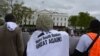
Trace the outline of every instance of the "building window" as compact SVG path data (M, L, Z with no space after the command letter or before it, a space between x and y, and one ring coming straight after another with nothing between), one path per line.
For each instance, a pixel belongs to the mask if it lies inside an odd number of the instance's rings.
M54 27L55 23L55 21L53 24Z
M34 20L34 15L33 18Z
M66 26L66 23L64 23L64 26Z
M55 20L55 18L52 19Z
M62 17L61 20L62 22Z
M66 22L66 17L65 20Z
M57 25L58 27L58 22Z
M59 18L56 19L59 20Z
M34 26L34 22L32 22L33 24Z
M62 23L59 25L62 26Z
M29 25L31 25L31 20L29 20Z
M38 16L39 18L39 13Z

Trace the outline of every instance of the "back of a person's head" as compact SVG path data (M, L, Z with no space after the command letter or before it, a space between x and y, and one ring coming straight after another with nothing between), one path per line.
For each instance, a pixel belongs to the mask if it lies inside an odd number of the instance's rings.
M39 30L48 31L53 28L53 21L50 15L42 14L43 15L39 15L38 18L36 22L36 28Z
M90 31L97 33L99 33L100 29L100 21L96 20L98 19L93 19L90 23L89 27Z
M5 22L15 22L16 20L14 15L10 13L8 14L6 14L5 18Z

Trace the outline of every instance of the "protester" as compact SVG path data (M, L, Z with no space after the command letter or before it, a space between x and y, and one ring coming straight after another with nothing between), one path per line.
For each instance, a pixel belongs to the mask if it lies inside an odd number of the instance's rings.
M95 38L96 38L100 31L100 22L96 19L95 19L91 21L89 27L89 31L85 34L83 34L80 38L79 42L73 55L74 56L83 56L84 55L84 51L85 53L87 49L88 51L89 54L87 55L89 56L100 56L100 35L98 38L94 43L93 46L90 46L92 47L88 50L88 49L91 44Z
M17 24L14 22L16 21L15 16L11 14L7 14L5 17L5 22L3 26L1 27L0 28L0 56L23 56L23 50L24 52L23 48L24 50L23 44L21 31Z
M29 32L22 32L23 39L24 47L24 51L23 56L26 56L26 54L27 42L29 41L30 37L30 36Z
M27 45L28 39L29 41L30 36L29 32L22 32L23 39L24 47L28 46Z
M31 36L27 46L27 56L69 56L69 36L66 32L62 31L58 31L53 29L53 19L52 21L51 16L44 14L43 15L39 15L38 20L37 18L36 26L37 30L34 32L33 32L32 36Z

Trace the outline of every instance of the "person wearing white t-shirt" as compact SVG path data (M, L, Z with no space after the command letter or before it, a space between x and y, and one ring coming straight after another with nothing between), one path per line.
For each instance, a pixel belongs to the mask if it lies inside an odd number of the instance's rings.
M51 16L44 14L43 15L39 15L39 16L36 22L36 27L38 29L34 32L33 33L31 36L29 42L28 40L27 49L27 56L69 56L69 37L68 33L67 33L63 31L58 31L53 29L53 19L52 21Z
M85 34L84 34L81 36L79 41L76 47L76 49L73 54L72 56L82 56L85 51L87 50L91 43L92 43L93 39L92 40L90 35L87 34L92 34L90 33L95 34L97 35L95 37L99 34L100 30L100 22L96 19L95 19L91 21L88 29L90 30ZM88 49L89 53L91 52L89 51ZM90 54L89 56L91 56ZM90 48L90 50L91 50L91 49Z

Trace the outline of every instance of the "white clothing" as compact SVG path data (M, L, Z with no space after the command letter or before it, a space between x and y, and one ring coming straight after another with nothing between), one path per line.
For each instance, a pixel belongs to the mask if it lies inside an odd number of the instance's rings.
M77 46L76 49L81 52L82 52L86 51L88 47L89 47L92 42L92 39L86 34L85 34L81 36Z
M43 33L45 34L39 37L37 36L40 35L42 32L42 31L37 30L37 31L34 32L31 37L27 45L27 56L69 56L69 36L66 32L62 31L50 30L49 33L43 32Z
M7 29L10 31L14 31L16 28L17 27L19 26L15 23L13 22L8 22L6 23L7 25Z

